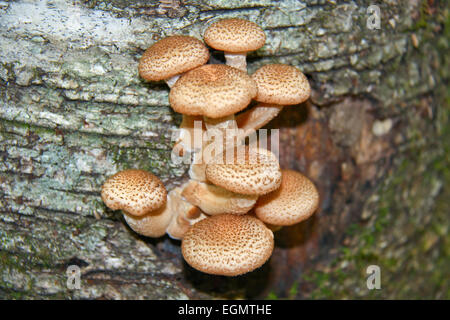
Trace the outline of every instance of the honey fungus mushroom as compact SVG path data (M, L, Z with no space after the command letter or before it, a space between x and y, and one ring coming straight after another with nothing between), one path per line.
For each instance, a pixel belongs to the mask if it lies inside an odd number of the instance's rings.
M171 211L166 207L167 199L167 192L163 184L158 177L147 171L134 169L128 169L117 173L106 180L102 187L101 197L107 207L113 210L122 210L127 224L135 231L140 234L151 237L159 237L163 235L171 219Z
M264 31L256 23L246 20L238 18L231 18L229 19L222 19L210 25L204 33L204 39L207 44L213 48L219 50L224 51L224 55L226 60L226 64L247 72L246 56L247 52L254 51L260 48L264 45L266 38Z
M185 235L182 241L182 254L187 263L194 268L205 273L217 275L232 276L240 275L254 270L262 266L271 256L274 246L274 239L272 231L267 228L260 220L248 215L238 215L224 214L209 217L198 222L191 227Z
M287 226L295 224L307 219L317 210L319 203L319 195L317 190L312 181L302 174L296 171L290 170L282 170L282 181L280 187L276 190L260 197L259 198L254 208L255 216L264 222L276 226Z
M253 99L260 102L236 116L237 126L243 130L242 136L244 137L265 125L279 114L284 106L300 104L305 101L310 97L311 89L307 78L301 71L292 66L281 64L269 64L260 68L251 76L257 86L258 91L257 96Z

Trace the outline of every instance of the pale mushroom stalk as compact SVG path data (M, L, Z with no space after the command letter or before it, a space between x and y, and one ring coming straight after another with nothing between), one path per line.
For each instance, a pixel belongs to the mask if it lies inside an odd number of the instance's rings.
M244 195L232 192L214 185L191 180L186 185L182 192L182 196L193 205L197 206L205 213L209 215L214 215L227 213L234 214L245 214L252 209L258 199L258 195Z
M247 54L246 52L240 53L224 52L224 55L226 62L227 65L234 67L241 70L245 72L247 72L247 67L246 58Z
M278 115L282 110L283 106L275 104L259 103L247 110L239 114L235 117L237 125L240 130L239 137L244 138L255 130L255 131L261 128L268 123Z
M172 218L165 231L171 239L179 240L183 238L185 234L193 224L207 217L196 207L190 203L185 200L181 193L183 189L183 185L182 187L178 187L169 192L168 197L168 205L172 213Z

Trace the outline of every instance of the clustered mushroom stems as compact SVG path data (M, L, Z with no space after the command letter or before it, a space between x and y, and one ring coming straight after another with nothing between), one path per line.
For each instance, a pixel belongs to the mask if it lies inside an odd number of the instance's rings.
M101 197L106 206L113 210L122 210L125 222L136 232L147 237L160 237L167 233L171 238L181 240L182 255L189 265L202 272L219 275L234 276L250 272L263 265L271 256L274 246L274 232L282 227L298 223L310 217L319 207L319 196L315 185L304 175L296 171L281 169L277 157L269 150L254 144L245 145L245 138L277 116L284 106L297 105L307 100L310 95L309 82L302 72L295 67L281 64L264 65L251 75L247 74L246 53L259 49L264 45L266 37L263 30L255 23L239 18L219 20L211 24L204 33L204 40L210 47L224 52L227 64L207 64L210 52L203 42L193 37L180 35L170 36L155 43L145 51L139 62L139 76L148 81L165 80L170 89L169 101L173 109L184 115L173 150L176 154L192 156L194 161L189 170L190 180L168 192L159 178L147 171L136 169L123 170L108 178L102 187ZM200 136L195 137L195 121L201 121ZM244 111L252 101L257 101L254 106ZM231 161L226 153L233 150ZM238 161L238 153L243 151L243 157Z

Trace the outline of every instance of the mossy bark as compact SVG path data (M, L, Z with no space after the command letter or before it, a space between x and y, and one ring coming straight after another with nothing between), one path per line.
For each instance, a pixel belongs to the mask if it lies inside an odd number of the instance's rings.
M165 299L225 297L232 298L449 298L449 271L448 202L450 177L448 151L450 147L448 75L450 68L448 58L450 28L448 3L434 1L385 1L378 4L381 15L380 29L368 29L370 0L335 4L331 1L158 1L17 1L0 2L0 204L0 298L132 298ZM307 74L313 87L312 98L304 105L286 108L268 127L280 129L280 161L283 167L299 170L313 179L320 189L321 205L316 215L308 221L276 232L276 249L270 261L255 272L236 278L226 278L204 275L190 268L182 261L179 242L167 238L153 239L138 236L126 227L119 213L108 211L100 199L100 187L108 176L124 168L142 168L159 175L170 189L186 178L186 167L173 164L170 159L171 135L181 119L168 105L168 89L163 83L147 84L137 75L137 64L143 50L158 39L171 34L188 34L201 38L205 26L212 19L237 16L249 19L261 25L267 34L267 45L248 56L250 72L267 63L276 62L297 66ZM382 290L368 290L366 286L366 268L373 263L381 267ZM68 290L66 268L74 264L81 268L81 290ZM211 52L214 59L223 60L221 52Z

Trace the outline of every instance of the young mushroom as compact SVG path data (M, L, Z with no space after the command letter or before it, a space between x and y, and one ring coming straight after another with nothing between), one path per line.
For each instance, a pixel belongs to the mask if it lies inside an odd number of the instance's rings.
M101 196L106 206L113 210L122 210L127 224L135 231L143 235L151 237L158 237L163 236L171 218L171 213L166 204L167 200L167 192L163 184L158 177L144 170L129 169L117 173L108 179L102 186Z
M270 151L265 149L245 146L240 148L228 149L211 160L206 166L206 178L214 184L230 191L241 194L252 195L262 195L277 189L281 183L281 171L277 157Z
M183 188L182 194L185 199L192 204L200 208L205 213L209 215L215 215L227 213L232 214L245 214L254 206L258 197L257 195L245 195L232 192L217 186L192 180Z
M267 228L264 223L257 219L248 215L240 215L224 214L209 217L193 225L185 235L182 241L182 254L187 263L194 268L205 273L217 275L231 276L235 276L247 273L256 269L263 265L271 256L274 246L274 240L272 231Z
M224 51L224 55L226 60L226 64L247 72L246 56L247 52L254 51L260 48L264 45L266 38L265 34L261 27L254 23L240 18L232 18L230 19L222 19L210 25L204 33L204 39L207 44L213 48L219 50Z
M251 76L258 88L258 95L253 99L259 102L259 103L235 117L239 128L243 130L241 137L244 137L265 125L279 114L284 107L282 106L299 104L305 101L309 98L311 90L309 83L305 75L296 68L288 65L280 64L270 64L260 68Z
M282 181L280 187L276 190L260 197L254 209L257 218L266 223L276 226L289 226L300 222L308 218L317 210L319 203L319 195L315 186L307 177L300 173L292 170L282 170Z

